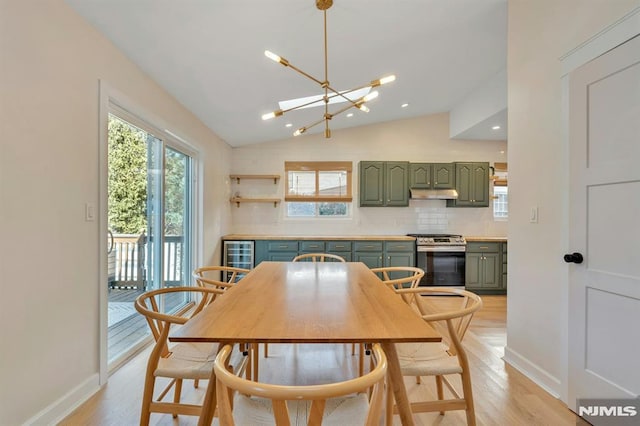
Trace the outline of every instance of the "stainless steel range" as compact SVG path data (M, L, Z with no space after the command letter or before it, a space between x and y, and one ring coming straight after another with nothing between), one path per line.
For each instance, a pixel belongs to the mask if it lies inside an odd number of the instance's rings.
M416 266L424 270L425 274L420 283L420 286L438 286L457 287L464 288L465 284L465 263L466 241L463 236L459 235L445 234L408 234L416 238Z

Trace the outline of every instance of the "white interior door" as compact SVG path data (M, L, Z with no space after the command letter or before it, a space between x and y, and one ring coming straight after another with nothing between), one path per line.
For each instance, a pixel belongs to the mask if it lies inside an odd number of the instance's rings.
M640 393L640 35L573 71L569 77L570 198L570 249L583 255L584 263L570 265L569 296L569 406L576 410L576 400L584 398L636 398Z

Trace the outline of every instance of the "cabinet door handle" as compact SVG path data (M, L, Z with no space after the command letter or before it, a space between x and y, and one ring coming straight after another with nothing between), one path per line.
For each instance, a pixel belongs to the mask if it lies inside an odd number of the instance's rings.
M489 249L489 247L487 246L480 246L479 249Z
M345 246L343 245L337 245L334 247L339 248L345 248Z

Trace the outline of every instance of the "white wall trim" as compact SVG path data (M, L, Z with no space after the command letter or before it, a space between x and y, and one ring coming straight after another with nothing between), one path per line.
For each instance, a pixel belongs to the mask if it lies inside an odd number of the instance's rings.
M503 359L507 363L519 371L547 392L556 398L559 398L561 389L561 381L520 354L506 346L504 349L505 353Z
M565 54L559 58L561 62L562 75L565 75L581 66L632 38L640 34L640 7L637 7L629 13Z
M93 395L100 389L99 378L99 374L94 374L50 405L45 408L24 423L24 425L56 425Z
M99 171L98 206L97 210L99 229L99 275L98 279L99 287L99 373L99 381L100 385L106 384L108 380L108 286L107 244L108 216L107 212L108 198L108 126L109 100L113 89L103 80L99 80L99 133L98 137L99 143L99 158L98 165Z

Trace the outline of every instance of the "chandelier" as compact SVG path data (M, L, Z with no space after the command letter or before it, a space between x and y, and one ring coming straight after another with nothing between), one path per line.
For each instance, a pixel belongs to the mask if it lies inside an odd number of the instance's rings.
M287 109L280 109L263 115L261 119L266 120L281 116L288 112L310 106L319 102L324 102L324 113L321 119L303 127L298 128L293 135L298 136L304 133L311 128L324 122L325 128L324 132L325 138L331 138L331 133L329 123L333 117L352 108L357 108L365 112L369 112L369 108L364 104L378 96L378 91L370 91L365 95L353 99L353 92L368 88L370 90L381 85L391 82L395 80L395 76L391 75L375 80L361 86L351 89L343 91L339 91L333 88L328 79L327 19L326 11L332 6L334 0L316 0L316 7L323 12L324 20L324 79L322 80L314 77L291 64L289 61L269 51L265 51L265 56L295 71L318 84L324 90L324 94L319 101L317 98L302 104L291 107ZM342 102L346 101L348 105L334 112L329 112L329 104L331 100L338 97L342 98Z

